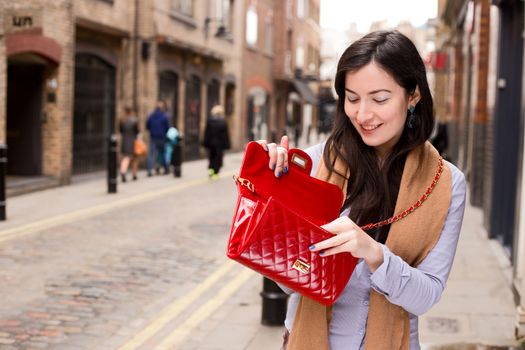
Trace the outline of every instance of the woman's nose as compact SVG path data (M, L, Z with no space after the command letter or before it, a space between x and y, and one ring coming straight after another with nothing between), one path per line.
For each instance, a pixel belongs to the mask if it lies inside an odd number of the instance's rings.
M357 122L362 123L366 122L367 120L371 119L372 115L371 111L368 109L367 105L364 101L360 103L357 111L356 118Z

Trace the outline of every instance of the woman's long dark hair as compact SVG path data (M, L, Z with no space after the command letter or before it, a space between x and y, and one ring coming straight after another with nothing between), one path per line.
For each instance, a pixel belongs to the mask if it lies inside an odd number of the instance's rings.
M409 152L426 141L430 135L434 124L433 103L426 76L425 66L414 44L405 36L397 31L379 31L368 34L348 47L340 58L335 79L335 88L338 98L336 114L333 129L327 141L323 156L326 164L330 172L337 172L334 168L334 156L341 159L349 166L350 174L345 201L343 208L351 207L350 218L359 225L380 221L393 216L406 157ZM345 98L345 82L347 73L357 71L373 61L382 68L403 88L408 96L418 87L421 97L415 108L416 120L414 128L405 127L400 139L386 158L380 162L374 148L366 145L344 111ZM389 225L367 232L378 241L384 243L388 235Z

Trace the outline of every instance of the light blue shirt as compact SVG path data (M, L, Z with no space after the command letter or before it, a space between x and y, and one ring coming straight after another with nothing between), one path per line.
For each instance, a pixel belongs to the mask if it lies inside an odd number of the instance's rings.
M410 349L420 349L418 333L418 316L426 312L438 302L445 287L453 262L464 214L466 191L466 183L463 173L449 162L445 162L452 172L452 191L451 201L446 220L438 242L421 263L416 267L412 267L383 245L384 261L373 274L365 262L360 259L345 289L333 306L329 334L330 350L346 350L363 349L366 330L370 292L371 288L384 295L393 304L399 305L409 313L410 323ZM291 292L285 324L287 329L291 330L292 325L300 295L285 288L287 292ZM314 162L312 169L316 169L317 163L322 155L322 145L317 145L306 150ZM340 216L347 216L350 211L344 210Z

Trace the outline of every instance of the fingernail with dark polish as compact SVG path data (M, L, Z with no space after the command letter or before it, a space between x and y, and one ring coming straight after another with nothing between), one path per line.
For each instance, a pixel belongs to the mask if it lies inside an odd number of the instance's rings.
M274 171L276 167L275 163L273 166L272 164L272 171Z
M285 165L283 172L286 174L288 171L288 167L286 166Z
M281 176L281 172L278 172L277 175L277 177L280 177Z
M320 256L324 256L325 254L325 252L324 251L320 251L319 254Z
M315 249L315 245L310 245L309 248L311 250Z

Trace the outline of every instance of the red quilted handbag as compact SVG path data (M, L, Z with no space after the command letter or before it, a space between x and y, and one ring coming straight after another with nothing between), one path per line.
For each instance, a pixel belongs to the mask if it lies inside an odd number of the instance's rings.
M273 280L325 305L333 304L345 287L358 261L349 253L342 253L326 257L320 257L317 252L311 252L308 247L333 235L320 227L338 217L344 194L337 186L317 179L310 176L312 161L306 153L298 149L289 149L289 172L277 179L268 167L269 159L268 153L257 142L250 142L247 146L240 172L237 178L238 197L227 249L227 256Z

